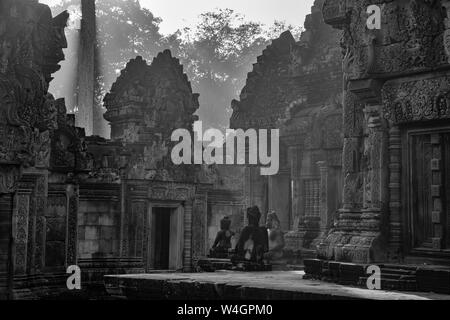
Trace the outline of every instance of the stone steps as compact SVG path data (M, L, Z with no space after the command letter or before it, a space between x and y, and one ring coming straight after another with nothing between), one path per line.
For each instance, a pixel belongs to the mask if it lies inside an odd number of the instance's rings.
M409 265L379 264L381 271L381 290L387 290L408 291L431 292L437 293L450 294L450 268L439 266L421 266ZM368 264L358 264L328 261L317 259L304 260L305 268L305 279L316 279L346 285L367 288L367 281L370 275L365 272L369 266Z

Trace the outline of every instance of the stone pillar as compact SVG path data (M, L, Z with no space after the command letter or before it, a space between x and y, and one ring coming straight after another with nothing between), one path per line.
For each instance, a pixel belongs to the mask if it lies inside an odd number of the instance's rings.
M445 166L443 164L444 157L442 153L442 138L439 133L431 134L432 158L431 162L432 178L431 192L432 204L432 211L433 235L432 241L433 249L438 250L443 250L443 243L445 239L445 234L446 222L443 218L443 210L445 201L442 182L442 177L445 173L444 170Z
M77 251L78 241L78 219L79 197L79 189L78 185L69 184L66 189L68 201L67 219L66 252L66 266L77 265L78 257Z
M290 192L291 186L290 171L283 170L276 175L268 177L269 186L268 190L268 194L269 206L265 211L263 207L260 207L262 215L261 223L265 223L266 214L273 209L277 214L280 221L282 230L289 230L292 223L291 210L291 203Z
M301 205L301 194L300 196L301 185L300 174L302 157L300 152L301 152L299 147L289 147L289 154L291 174L291 209L292 217L291 230L298 231L299 223L302 218L300 215L304 213L303 212L300 207Z
M288 155L290 163L290 172L291 194L291 213L292 217L291 226L291 231L285 235L285 250L298 254L303 247L305 231L302 227L304 219L304 211L302 207L301 191L302 191L300 175L301 171L302 159L301 148L298 146L290 146Z
M29 222L30 200L32 189L21 186L18 191L15 197L15 205L13 219L14 254L14 275L21 275L26 274L27 268L27 264L28 244L31 239L29 239Z
M119 243L119 259L126 258L126 248L128 244L127 239L127 233L126 229L127 221L126 213L127 211L127 187L128 189L127 180L127 171L129 162L131 155L127 153L123 153L119 155L119 164L120 186L120 220Z
M343 207L339 210L340 214L338 221L337 228L341 230L353 230L359 221L361 215L362 197L362 176L360 171L361 163L362 124L361 125L360 112L361 104L357 99L356 95L348 90L344 91L344 131L343 162L342 166L343 174Z
M201 257L207 256L210 248L210 245L208 239L208 189L202 187L198 187L195 195L193 215L192 218L193 224L197 227L193 230L192 251L193 259L197 260Z
M326 232L330 221L329 220L328 195L328 169L326 161L319 161L317 164L319 168L320 174L320 226L321 232Z
M387 172L387 153L388 151L385 136L385 128L381 119L382 105L367 104L364 110L367 130L367 138L365 139L364 150L365 167L364 170L364 181L363 204L364 206L362 218L362 225L365 230L380 231L380 224L381 214L384 204L384 194L387 194L387 190L385 190L387 180L385 176Z
M248 166L246 166L244 170L245 170L244 185L244 202L245 206L242 219L242 228L248 224L247 216L246 213L246 209L252 206L252 167Z
M192 200L188 200L185 204L184 211L184 241L183 272L192 272L192 215L193 205Z
M389 219L389 230L390 234L389 239L389 258L396 261L400 260L400 253L403 242L402 229L401 206L401 134L398 126L391 125L389 133L389 174L390 172L389 181L389 208L390 212Z
M33 201L34 205L34 240L33 238L34 247L32 259L33 259L30 265L34 273L39 273L42 269L45 264L45 250L46 228L46 219L45 215L47 204L47 187L48 185L46 176L40 175L36 180L36 185L34 191L34 197Z

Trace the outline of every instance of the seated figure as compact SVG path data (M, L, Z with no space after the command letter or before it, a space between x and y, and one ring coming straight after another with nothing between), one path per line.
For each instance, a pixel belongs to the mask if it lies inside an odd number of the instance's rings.
M275 212L273 211L267 215L266 224L269 245L268 252L264 254L264 258L267 262L267 263L271 264L278 261L283 258L283 250L285 246L284 234L280 227L280 221Z
M240 268L245 270L258 269L258 265L262 265L263 263L264 254L268 251L268 237L267 230L263 227L258 226L261 215L258 207L256 206L247 209L248 226L243 229L235 249L235 254L232 258L233 265L239 265Z
M231 240L235 233L230 230L231 222L230 217L225 217L220 221L221 230L217 234L215 241L210 251L209 257L221 259L229 257L229 252L231 248Z

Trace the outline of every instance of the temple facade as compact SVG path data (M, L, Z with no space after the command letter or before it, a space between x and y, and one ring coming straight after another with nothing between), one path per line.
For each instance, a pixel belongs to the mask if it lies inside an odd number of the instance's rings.
M257 205L265 215L272 210L276 212L281 222L281 229L287 232L285 250L293 258L292 263L298 263L299 259L315 257L317 244L332 224L336 210L341 206L342 182L342 166L341 162L343 141L342 116L342 76L339 41L339 31L334 30L323 22L321 11L322 1L316 1L311 14L306 17L305 28L300 40L296 41L288 30L265 49L248 75L247 82L240 95L240 100L232 103L233 113L230 127L238 129L280 129L280 172L274 176L262 177L258 167L248 166L245 171L244 192L245 201L248 206Z
M230 217L232 228L238 230L242 224L243 210L242 186L239 168L219 168L212 166L174 166L170 157L172 130L183 128L192 132L199 95L194 93L179 61L168 51L161 52L149 66L140 56L130 61L105 98L105 118L111 125L111 140L87 135L83 128L76 127L74 114L67 114L64 99L54 99L48 90L52 75L61 67L57 64L64 59L63 48L67 47L64 31L68 17L67 11L53 18L49 6L26 0L0 2L0 54L1 58L0 79L0 144L0 298L62 298L81 294L68 291L66 283L68 266L78 266L81 271L83 293L96 297L104 293L103 276L107 274L140 273L156 270L192 271L196 260L207 255L224 216Z
M154 270L192 271L196 260L207 255L219 226L219 221L225 216L231 216L234 229L241 224L240 219L243 212L243 201L236 181L240 174L235 168L223 169L228 174L222 179L218 168L198 165L174 165L171 159L171 149L176 144L170 140L174 129L186 129L193 134L193 122L199 119L194 114L198 108L198 94L192 93L191 85L178 60L167 50L157 55L149 66L140 56L130 61L121 73L104 100L107 111L104 116L111 126L111 140L98 137L87 137L87 148L92 164L92 170L79 178L78 244L78 264L85 274L89 283L103 285L103 274L150 272Z
M32 0L2 0L0 4L0 299L73 297L66 284L68 267L76 265L82 270L83 293L96 297L105 293L104 275L196 271L198 261L206 258L220 231L227 233L233 249L248 222L245 210L253 220L250 230L266 235L273 234L282 246L275 251L290 265L304 264L307 276L354 285L364 283L368 264L376 264L389 271L391 289L428 290L448 293L448 268L436 275L432 266L425 270L417 265L450 265L450 0L376 1L381 9L381 29L369 30L366 25L368 0L316 0L299 41L288 31L272 42L257 59L238 100L233 100L230 127L234 129L280 129L280 171L274 176L262 176L259 166L174 165L171 159L171 135L175 129L186 129L192 136L199 95L194 92L181 64L168 50L161 52L149 63L138 57L129 61L104 99L105 117L111 127L111 139L86 135L84 128L77 127L74 114L67 114L64 99L55 99L48 90L53 74L59 70L67 44L64 33L68 17L67 11L53 17L49 7ZM260 228L267 219L272 226Z
M449 234L449 148L449 95L448 70L449 66L448 27L448 1L380 1L382 22L381 29L369 30L366 26L368 1L329 1L324 3L323 14L326 23L342 31L344 86L344 147L343 152L344 198L335 227L319 245L318 255L321 259L363 263L386 262L448 264Z

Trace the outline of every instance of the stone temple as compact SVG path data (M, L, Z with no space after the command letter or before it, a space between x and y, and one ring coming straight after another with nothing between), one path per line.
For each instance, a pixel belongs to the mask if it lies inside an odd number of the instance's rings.
M195 113L201 107L179 60L166 49L149 62L139 56L130 60L104 98L105 118L111 126L110 139L85 134L96 129L81 126L77 115L67 113L64 99L55 99L48 88L64 57L63 48L68 47L64 31L69 17L67 11L53 17L49 7L34 0L2 0L0 10L0 299L94 298L120 296L131 298L256 298L328 298L330 287L339 294L344 286L365 287L368 267L375 264L382 270L382 290L450 293L450 0L376 1L381 10L381 29L369 29L366 25L368 0L316 0L305 22L304 31L297 41L288 30L270 44L257 59L237 100L231 101L230 129L280 129L280 171L274 176L261 176L259 165L174 165L171 160L172 132L183 127L194 136ZM80 267L83 290L69 290L66 283L68 266ZM324 288L309 292L304 283L313 283ZM400 298L415 298L414 294L398 293ZM93 91L85 86L83 96ZM263 285L251 287L256 280ZM85 67L83 77L92 68ZM355 297L346 292L342 297Z

